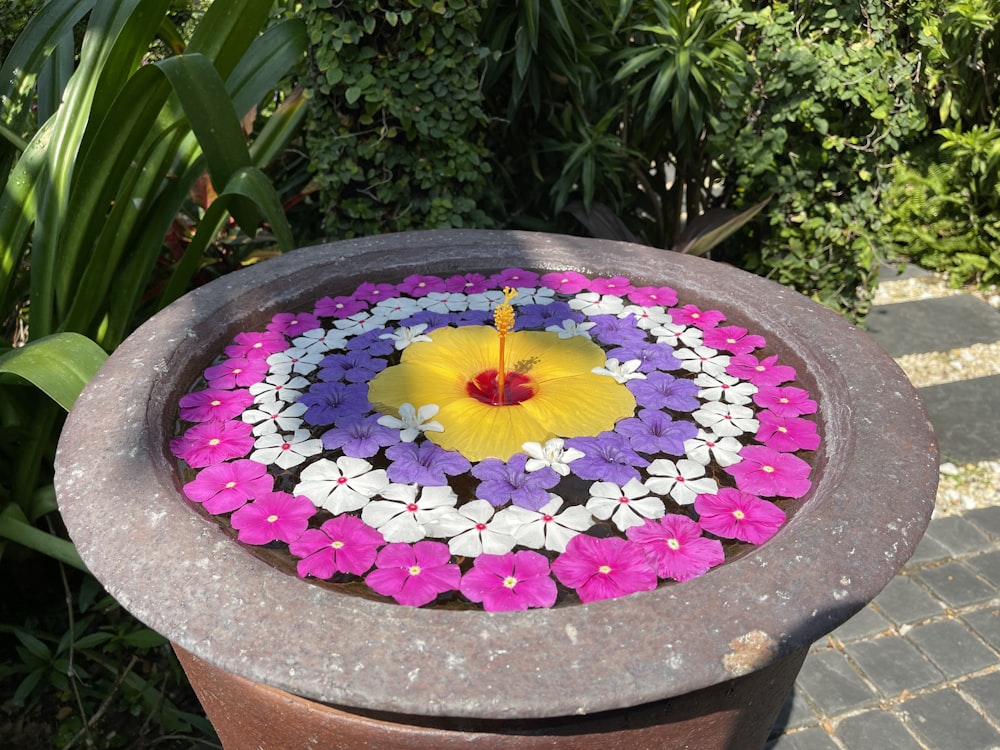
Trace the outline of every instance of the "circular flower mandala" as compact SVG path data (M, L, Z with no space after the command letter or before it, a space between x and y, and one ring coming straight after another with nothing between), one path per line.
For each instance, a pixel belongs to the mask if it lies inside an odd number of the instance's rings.
M680 303L670 287L637 285L622 277L592 279L573 271L544 273L508 268L494 275L409 276L397 285L365 283L349 294L322 297L311 310L277 313L263 331L239 332L178 405L181 429L169 447L185 465L184 493L207 513L226 516L239 542L281 549L298 575L358 586L410 606L453 603L497 612L616 597L695 577L777 532L794 502L810 491L811 454L818 449L817 406L761 336L726 322L725 313Z

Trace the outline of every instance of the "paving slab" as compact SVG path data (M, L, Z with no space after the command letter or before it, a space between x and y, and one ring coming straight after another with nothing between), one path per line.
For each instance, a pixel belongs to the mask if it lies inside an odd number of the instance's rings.
M804 730L784 735L766 746L766 750L842 750L822 728L809 728Z
M906 638L911 642L924 654L950 679L957 679L967 674L981 670L996 664L996 654L958 620L942 620L914 627L906 634Z
M1000 314L986 302L967 294L873 306L866 320L867 331L891 356L897 357L908 354L948 350L980 343L1000 342Z
M924 540L938 543L954 556L974 553L989 548L991 541L988 536L971 522L960 516L951 516L938 519L928 527Z
M896 576L875 599L873 603L879 612L898 625L917 622L943 613L943 605L907 576Z
M986 377L928 386L918 389L937 438L942 460L960 464L1000 459L1000 374Z
M995 724L1000 725L1000 670L996 672L967 680L961 684L960 691L971 699L972 703L980 708Z
M998 503L994 506L967 511L963 516L996 541L1000 541L1000 498L998 498Z
M858 665L865 676L881 693L886 699L895 699L906 691L911 692L944 682L944 675L934 666L911 644L900 637L890 636L847 646L846 651L853 661Z
M847 750L919 750L924 750L908 730L898 716L882 710L872 710L841 720L836 727L836 737Z
M899 708L908 718L911 727L929 746L938 750L997 750L1000 746L1000 734L953 688L924 695L901 704Z
M893 628L892 623L869 606L861 610L849 620L830 634L841 644L845 644L887 633Z
M964 613L960 618L969 626L987 643L991 645L995 650L1000 650L1000 606L988 606L975 611Z
M803 690L814 705L826 716L833 716L846 710L876 704L878 697L848 660L845 654L833 649L810 655L805 662L796 682L797 688Z
M988 580L996 587L1000 587L1000 547L992 552L988 552L967 558L964 563L979 576Z
M936 596L948 606L956 608L978 604L991 600L997 595L996 589L976 576L959 562L951 561L940 566L919 571L913 575L931 588Z

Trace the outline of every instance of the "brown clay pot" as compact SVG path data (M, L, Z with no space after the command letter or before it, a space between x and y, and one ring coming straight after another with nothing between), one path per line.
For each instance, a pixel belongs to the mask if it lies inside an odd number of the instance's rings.
M915 391L895 364L870 338L828 310L783 287L724 265L635 245L531 233L441 230L388 235L303 249L209 283L155 315L118 349L81 397L67 421L57 456L57 493L65 522L85 561L104 586L132 613L172 641L226 748L567 747L753 748L762 746L810 644L848 619L875 596L909 557L930 519L937 479L937 452L931 429ZM281 573L233 542L183 500L177 468L166 447L174 432L178 399L237 330L260 330L274 313L308 305L321 296L348 292L364 280L399 280L412 273L447 274L509 268L576 269L594 276L620 275L675 288L683 301L723 310L732 322L764 335L818 401L822 444L813 472L813 489L773 540L699 578L614 600L514 614L415 609L339 594Z

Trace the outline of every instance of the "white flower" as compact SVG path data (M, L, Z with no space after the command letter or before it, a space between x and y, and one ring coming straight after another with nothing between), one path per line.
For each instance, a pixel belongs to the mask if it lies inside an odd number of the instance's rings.
M666 513L663 501L656 497L649 496L649 489L638 480L633 478L623 487L610 482L596 482L590 486L590 497L585 506L595 517L604 520L611 519L619 530L624 531L630 527L643 524L643 518L658 519Z
M715 480L704 476L707 467L691 459L680 459L675 462L668 459L656 459L645 469L650 476L644 484L649 490L660 495L668 495L680 505L691 505L699 494L715 494L718 489Z
M711 375L707 373L701 373L694 380L695 384L702 387L697 396L705 400L717 401L722 400L732 404L744 405L751 402L753 394L757 392L757 387L751 383L747 382L726 374Z
M657 336L657 343L666 344L672 347L683 345L689 347L700 346L703 342L703 332L695 326L686 326L670 322L661 325L655 326L650 330L651 335Z
M430 342L432 337L422 334L428 328L427 324L419 324L411 327L401 326L393 332L380 335L379 339L389 339L393 340L395 349L399 351L403 350L411 344L418 341Z
M283 469L289 469L302 463L309 457L319 454L323 449L322 441L317 438L312 438L310 432L305 429L298 429L290 436L274 433L262 435L254 443L255 450L250 454L249 458L260 463L276 465Z
M697 436L684 442L684 450L688 458L704 465L709 464L713 458L717 464L723 467L734 465L743 460L739 454L743 444L734 437L721 437L711 432L699 430Z
M384 469L373 470L372 464L362 459L342 456L334 462L328 459L321 459L307 466L300 474L300 482L294 487L293 494L307 496L317 507L325 509L336 515L363 508L371 498L383 490L390 484Z
M411 403L405 403L400 406L398 418L386 414L378 418L377 423L387 427L400 429L400 439L404 442L413 442L420 433L428 431L441 432L445 429L438 421L430 421L439 411L438 405L434 404L423 405L419 409L415 409Z
M391 484L379 493L383 499L370 501L363 509L361 517L364 522L380 531L387 542L415 542L427 537L427 527L454 508L458 496L447 486L424 486L418 495L418 485Z
M631 314L635 318L637 327L646 330L672 323L672 318L663 306L658 306L644 307L640 305L626 305L617 317L624 318Z
M637 359L620 362L615 358L608 358L603 367L594 367L591 372L595 374L611 376L619 383L624 383L630 380L639 379L646 379L646 375L637 370L642 364L642 360Z
M560 553L565 551L567 543L571 538L593 526L593 519L590 512L582 506L572 505L562 512L558 512L563 502L562 498L550 493L550 500L536 512L519 506L512 505L498 512L494 518L493 529L511 534L519 545L535 549L543 548Z
M590 322L578 323L572 319L567 319L562 321L560 325L547 326L545 330L549 332L553 332L557 333L560 339L567 339L576 336L584 337L590 339L589 329L593 328L597 324Z
M539 304L544 305L553 302L555 291L547 287L532 288L524 287L517 287L517 296L511 301L512 305L516 305Z
M721 354L713 348L702 346L697 346L690 348L683 348L675 350L674 354L681 362L681 368L691 372L704 372L714 376L725 374L725 370L730 361L729 355Z
M301 389L309 387L309 381L302 377L289 374L274 374L269 376L262 382L251 385L248 390L254 397L254 402L260 404L269 403L278 400L286 402L296 401L301 395Z
M747 433L756 433L759 427L759 422L755 419L753 410L745 406L733 404L727 404L715 401L707 403L693 413L692 416L698 424L720 436L737 436Z
M308 374L317 368L319 362L324 358L325 354L318 351L312 351L294 347L275 353L267 357L266 361L272 374Z
M342 333L334 329L329 330L318 328L304 333L293 340L293 346L304 351L324 353L342 349L346 346L347 337Z
M505 298L504 293L500 290L489 290L479 293L475 293L467 295L468 310L493 310L498 304L503 303Z
M383 327L387 319L381 315L377 315L372 312L360 312L343 319L334 320L334 326L345 334L351 337L359 335Z
M372 313L379 316L384 320L400 320L408 317L420 311L421 309L417 300L407 297L390 298L382 299L372 307Z
M527 442L522 444L522 450L529 457L525 464L525 472L532 472L548 467L552 469L562 476L568 476L570 469L567 464L584 456L583 452L573 448L565 448L564 440L560 438L551 438L543 445L537 442Z
M611 294L604 295L594 292L584 292L578 294L569 300L570 307L589 316L609 314L616 315L622 312L624 305L622 298Z
M421 308L428 311L445 314L452 312L465 312L468 308L468 302L467 297L464 293L444 292L431 292L420 298L417 302Z
M449 549L454 555L474 557L484 554L504 554L512 550L517 542L511 534L498 530L488 522L493 518L495 510L487 500L477 499L464 504L453 511L442 515L426 525L428 535L433 537L448 538Z
M291 432L300 428L303 422L302 417L307 409L306 405L300 402L288 403L276 400L270 402L258 404L256 409L248 409L242 413L242 421L255 425L252 431L254 436L258 436L275 433L279 431Z

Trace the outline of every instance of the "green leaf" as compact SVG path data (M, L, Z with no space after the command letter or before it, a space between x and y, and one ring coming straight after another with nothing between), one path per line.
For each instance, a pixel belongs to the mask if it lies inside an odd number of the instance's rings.
M73 544L66 540L32 526L27 520L16 504L10 503L0 513L0 538L4 538L70 565L84 572L89 572Z
M8 352L0 357L0 373L12 373L32 383L69 412L79 394L107 358L107 354L91 340L77 333L66 332L55 334L29 343L25 346Z
M131 646L139 648L153 648L164 644L168 641L163 636L148 628L144 628L127 634L122 638L123 642Z

